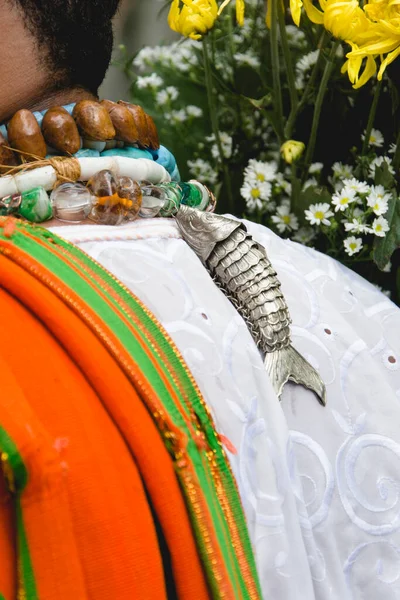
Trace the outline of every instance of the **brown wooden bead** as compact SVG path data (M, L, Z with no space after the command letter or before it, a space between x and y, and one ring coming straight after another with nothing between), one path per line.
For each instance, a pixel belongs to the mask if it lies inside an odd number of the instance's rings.
M146 117L146 113L144 112L143 108L138 105L134 105L123 101L119 101L118 104L126 107L131 113L133 115L138 132L138 138L137 142L140 147L146 148L150 147L150 143L148 126Z
M124 142L128 144L137 144L139 135L133 114L129 111L127 107L121 104L107 100L103 100L100 104L107 109L116 132L116 139Z
M42 134L40 127L31 111L23 109L15 113L9 123L7 128L8 134L9 145L13 148L22 152L30 154L40 159L46 158L47 150L46 143ZM22 154L24 160L29 161L35 160L35 158Z
M108 112L104 106L95 101L87 100L83 100L76 104L73 111L73 117L83 137L91 140L104 141L115 138L116 132Z
M9 149L9 143L0 132L0 165L2 165L0 168L0 174L6 173L9 169L9 167L15 166L19 164L16 156L13 151Z
M42 122L42 132L48 145L63 153L72 155L79 151L81 144L79 132L74 119L62 106L56 106L48 110L45 115Z
M146 119L148 128L149 136L149 148L153 150L157 150L160 148L160 144L158 132L156 125L152 117L146 113Z

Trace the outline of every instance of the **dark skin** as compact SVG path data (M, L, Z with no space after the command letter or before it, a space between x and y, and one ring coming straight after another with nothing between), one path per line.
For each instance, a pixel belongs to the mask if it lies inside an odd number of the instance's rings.
M38 46L34 37L26 28L19 12L7 2L0 2L0 21L2 25L0 75L0 123L5 122L11 118L15 112L23 108L31 110L42 110L57 105L64 105L86 99L96 99L93 95L81 88L73 89L63 89L55 91L51 88L53 76L48 71L43 60L42 51Z
M33 35L25 28L21 15L6 2L0 2L0 22L2 26L1 47L2 59L0 63L0 79L2 83L0 87L0 123L6 122L19 110L23 108L33 111L46 109L58 105L64 105L86 99L97 99L94 95L81 88L63 89L56 91L52 90L51 82L52 76L47 70L40 50ZM46 226L74 225L74 223L62 223L56 220L46 221Z

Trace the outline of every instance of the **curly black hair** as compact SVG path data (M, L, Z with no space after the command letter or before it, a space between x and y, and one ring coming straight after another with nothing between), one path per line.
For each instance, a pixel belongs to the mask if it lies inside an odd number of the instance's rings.
M81 87L95 94L103 80L111 59L113 40L112 20L117 10L121 0L9 0L21 12L26 27L34 36L51 75L55 89L65 87Z

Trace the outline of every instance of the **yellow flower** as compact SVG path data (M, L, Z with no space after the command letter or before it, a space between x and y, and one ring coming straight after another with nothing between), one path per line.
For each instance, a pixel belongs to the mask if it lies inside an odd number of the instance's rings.
M304 7L307 14L311 21L318 24L321 24L337 38L347 41L349 40L357 44L368 31L370 24L369 20L359 5L358 0L319 0L321 11L313 5L312 0L304 0Z
M376 72L376 63L373 56L361 55L354 55L353 52L357 52L358 48L356 44L349 42L352 48L352 52L348 53L347 56L348 60L343 65L341 70L342 74L347 72L354 89L357 89L363 86ZM364 58L367 58L364 70L360 76L360 72Z
M213 28L218 15L218 6L216 0L173 0L170 9L168 17L168 23L171 29L186 37L198 40L211 29Z
M400 54L400 7L397 0L373 0L364 6L364 11L370 21L370 28L368 34L357 49L353 49L347 56L350 60L363 56L367 56L373 59L380 55L382 60L378 74L378 80L381 80L386 67L396 59Z
M240 26L243 26L244 22L245 6L245 1L243 0L236 0L236 17L237 21ZM219 16L225 8L231 1L232 0L224 0L224 1L220 7L218 13Z
M376 72L376 60L380 55L381 61L377 79L381 80L386 67L400 55L400 0L369 0L362 8L357 0L318 0L320 9L315 6L311 0L303 0L306 13L312 22L321 24L337 38L342 39L351 46L351 51L346 55L347 60L342 67L342 72L347 72L354 88L358 88L365 84ZM293 18L298 17L298 8L292 8L292 3L301 0L291 0L291 7Z
M302 0L290 0L290 9L293 20L295 24L299 27L300 23L301 13L301 11L303 4Z
M282 145L280 150L284 159L286 163L291 164L299 159L303 153L306 145L302 142L293 140L288 140Z

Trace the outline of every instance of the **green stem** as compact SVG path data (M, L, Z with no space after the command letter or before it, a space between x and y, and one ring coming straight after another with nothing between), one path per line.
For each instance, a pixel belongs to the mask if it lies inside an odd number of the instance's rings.
M374 123L380 94L382 87L382 81L378 81L375 88L374 95L371 107L369 114L367 125L365 133L365 136L362 148L362 156L364 156L368 151L370 137L371 133Z
M396 148L395 153L393 159L393 168L395 169L396 175L400 165L400 129L399 131L396 142Z
M318 46L319 48L319 52L317 60L313 68L311 75L308 80L305 88L303 92L299 103L294 111L292 110L289 116L285 129L285 134L287 139L291 138L294 125L298 115L299 115L306 104L317 77L320 70L323 57L323 51L329 38L329 37L325 29L321 37Z
M295 77L289 44L288 45L284 13L282 9L278 9L278 17L280 36L284 61L285 63L287 78L291 104L291 110L290 114L296 113L298 104L298 95L295 83Z
M313 158L319 123L324 97L327 89L327 85L333 69L335 61L336 51L341 41L335 41L332 46L323 74L316 99L312 125L310 138L308 143L303 174L303 183L307 177L308 170Z
M210 117L211 125L217 146L220 160L224 176L225 184L228 200L228 209L230 212L234 212L234 205L230 178L226 163L226 159L224 154L219 129L217 110L215 102L215 97L213 87L212 73L207 44L207 37L203 37L203 53L204 61L205 79Z
M280 77L279 51L278 40L278 12L280 8L278 4L279 0L271 0L271 21L270 40L271 62L273 82L273 92L276 118L277 124L276 126L279 143L282 144L284 140L283 111L281 86Z

